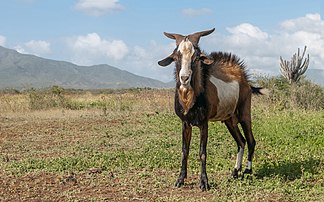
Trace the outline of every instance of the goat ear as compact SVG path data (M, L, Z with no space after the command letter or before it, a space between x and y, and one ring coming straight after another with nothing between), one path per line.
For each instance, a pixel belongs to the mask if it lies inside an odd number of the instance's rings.
M214 61L214 59L203 54L200 55L200 60L205 64L207 65L211 65Z
M159 65L164 67L169 65L175 60L170 56L168 56L168 57L164 59L159 61L158 63Z

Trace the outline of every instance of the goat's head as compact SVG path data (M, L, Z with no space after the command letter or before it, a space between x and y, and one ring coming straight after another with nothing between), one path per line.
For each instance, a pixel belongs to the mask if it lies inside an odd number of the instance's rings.
M174 34L163 32L168 38L176 40L176 47L172 54L164 59L157 63L162 66L166 66L170 64L174 61L176 62L176 74L177 82L179 81L182 87L187 89L190 85L191 79L193 71L192 66L196 61L201 60L204 64L209 64L213 62L211 59L202 54L198 46L198 44L200 37L208 35L214 31L215 29L199 32L185 36L178 34Z
M201 53L198 45L200 37L208 35L214 31L215 29L199 32L185 36L178 34L164 33L168 38L176 40L176 47L171 55L162 60L157 63L162 66L166 66L170 64L174 61L176 64L176 69L175 73L177 85L179 89L180 102L185 110L185 115L195 102L195 93L195 89L200 88L200 85L193 86L192 77L200 74L199 66L197 65L198 61L202 62L209 65L209 64L213 63L213 60Z

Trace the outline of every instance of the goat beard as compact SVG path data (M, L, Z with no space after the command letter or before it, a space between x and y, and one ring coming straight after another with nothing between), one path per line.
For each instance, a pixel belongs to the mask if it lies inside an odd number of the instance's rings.
M192 87L191 86L185 87L181 85L178 91L180 104L181 104L184 110L184 114L185 116L193 105L194 103L194 92Z

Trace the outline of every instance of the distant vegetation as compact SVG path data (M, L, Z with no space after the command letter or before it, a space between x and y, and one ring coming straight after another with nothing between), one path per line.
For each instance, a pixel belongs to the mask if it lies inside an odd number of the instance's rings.
M2 90L0 93L6 95L11 94L16 95L19 106L14 106L15 102L4 99L6 96L2 97L2 106L4 111L15 111L22 108L26 111L31 110L43 110L57 108L61 108L71 110L75 110L97 108L107 109L112 106L125 105L123 100L111 100L112 94L116 94L122 97L126 94L131 93L138 93L138 99L152 89L150 88L112 89L88 90L81 90L67 89L57 86L53 86L53 87L41 90L31 89L22 91L14 90ZM277 77L259 77L255 82L255 86L262 86L270 90L270 94L267 96L262 96L259 101L265 102L279 110L290 109L319 110L324 109L324 88L303 78L297 83L290 84L284 77L279 76ZM151 91L163 92L171 90L155 89ZM79 99L86 96L90 99ZM125 106L118 106L121 108L130 108ZM99 97L98 100L93 100L95 97Z
M0 90L0 108L2 112L28 112L38 110L45 110L56 109L71 110L94 109L100 109L104 111L110 110L114 111L119 110L125 111L126 110L130 110L134 108L148 108L146 107L154 108L156 103L162 99L156 99L163 94L169 96L173 96L173 90L167 89L136 88L124 89L109 89L91 90L67 89L57 86L52 86L54 87L43 89L30 89L21 91L15 90ZM148 99L151 99L152 105L148 105L142 106L144 101ZM156 92L157 97L150 97L156 94L151 92Z
M270 94L267 100L270 103L280 110L285 109L294 109L315 110L319 110L324 109L324 88L304 78L301 79L297 82L291 83L284 77L279 76L277 77L261 77L257 79L257 84L265 87L270 90Z

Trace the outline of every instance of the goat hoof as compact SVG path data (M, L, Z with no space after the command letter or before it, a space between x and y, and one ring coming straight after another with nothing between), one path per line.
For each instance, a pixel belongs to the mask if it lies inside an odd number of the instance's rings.
M245 174L252 174L252 169L244 169L246 170L242 173Z
M202 184L200 185L200 189L203 191L207 191L211 188L210 187L208 183L206 184Z
M200 187L201 190L203 191L207 191L211 188L210 187L208 183L207 180L201 180Z
M184 179L179 178L176 182L175 186L178 188L179 188L184 185Z
M245 169L243 173L242 174L242 179L244 179L244 175L246 174L251 175L253 173L252 170L253 169Z
M232 177L235 179L239 178L238 177L238 169L234 168L234 170L232 172Z

